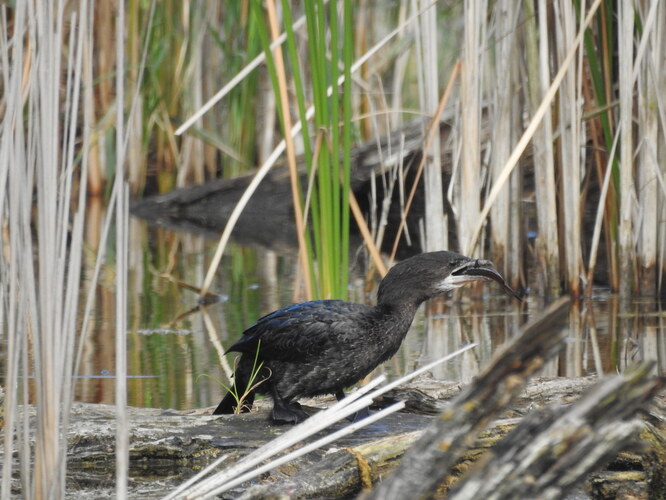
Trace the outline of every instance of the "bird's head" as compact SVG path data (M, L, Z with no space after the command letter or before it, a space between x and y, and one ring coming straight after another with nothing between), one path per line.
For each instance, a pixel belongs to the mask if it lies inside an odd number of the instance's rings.
M428 299L445 294L454 289L475 281L490 280L497 281L506 293L521 300L520 296L511 288L489 260L473 259L450 251L440 251L419 254L398 263L391 268L380 284L378 292L378 303L383 304L414 303L418 304Z

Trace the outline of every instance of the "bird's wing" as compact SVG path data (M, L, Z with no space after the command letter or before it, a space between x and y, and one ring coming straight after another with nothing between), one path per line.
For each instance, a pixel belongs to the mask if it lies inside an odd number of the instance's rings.
M261 318L253 325L246 329L243 336L227 350L255 355L258 349L262 359L269 360L291 361L305 359L315 356L338 343L349 334L350 324L357 324L358 319L367 311L368 306L341 301L327 300L295 304L269 314Z

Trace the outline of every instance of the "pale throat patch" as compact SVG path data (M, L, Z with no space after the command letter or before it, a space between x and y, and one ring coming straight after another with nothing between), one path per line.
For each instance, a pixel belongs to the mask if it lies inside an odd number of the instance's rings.
M475 276L455 275L449 275L437 285L437 288L442 291L447 291L455 289L463 286L468 283L476 281L481 281L485 279L484 277Z

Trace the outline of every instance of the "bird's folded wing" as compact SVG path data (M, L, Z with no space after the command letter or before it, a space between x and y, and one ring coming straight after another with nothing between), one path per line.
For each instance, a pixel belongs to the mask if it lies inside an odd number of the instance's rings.
M316 301L296 304L264 316L245 331L243 336L227 350L253 355L259 350L260 358L267 360L290 361L299 361L318 356L327 350L338 348L341 341L349 335L349 321L367 306L339 301Z

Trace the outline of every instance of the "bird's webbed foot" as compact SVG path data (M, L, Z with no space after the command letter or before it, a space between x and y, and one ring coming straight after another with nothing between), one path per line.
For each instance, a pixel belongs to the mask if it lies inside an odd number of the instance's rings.
M271 420L277 424L288 424L286 423L296 424L300 423L311 416L304 411L299 403L295 402L287 403L273 387L272 394L274 404L271 413Z
M271 413L271 420L277 424L297 424L302 422L310 416L307 413L301 409L296 409L290 406L282 407L274 406L274 407Z

